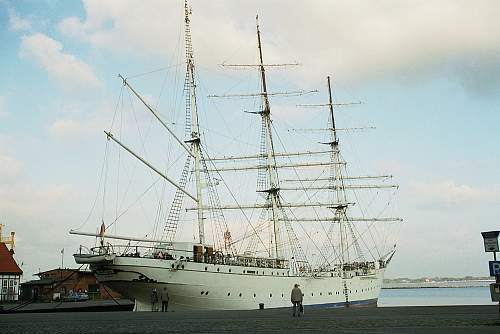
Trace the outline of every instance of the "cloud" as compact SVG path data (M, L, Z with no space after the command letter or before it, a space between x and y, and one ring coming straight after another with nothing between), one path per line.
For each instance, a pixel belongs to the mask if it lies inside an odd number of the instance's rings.
M14 9L10 7L8 7L9 22L8 23L8 30L14 32L20 31L27 30L31 29L31 21L25 18L20 18L22 17L18 16Z
M30 275L40 268L46 269L53 268L55 263L59 263L58 250L65 246L72 250L77 246L68 238L69 222L74 221L75 216L81 216L78 206L81 199L78 192L64 184L37 185L26 179L22 174L20 180L14 183L8 184L0 182L0 212L5 219L9 230L16 232L17 241L16 256L19 263L23 262L24 277L29 280ZM72 266L72 260L68 266Z
M83 131L83 125L79 122L75 120L71 119L58 119L51 125L50 130L51 135L61 138L66 138L72 136L80 136Z
M288 62L298 59L305 65L303 70L298 70L295 80L316 80L330 74L341 80L361 80L408 72L417 73L426 72L428 76L435 75L435 70L424 70L431 65L451 64L452 69L463 79L470 77L471 71L462 64L473 63L476 69L487 68L497 57L500 50L500 40L494 36L500 29L500 22L495 14L500 10L500 3L492 0L473 3L463 0L444 0L437 2L418 1L401 3L385 0L376 2L364 1L325 1L318 0L291 4L287 1L217 2L193 1L192 31L196 57L199 64L209 68L222 61L239 62L255 62L257 53L254 14L259 13L266 62ZM170 54L182 46L182 2L153 1L147 6L135 1L111 1L85 0L84 5L86 17L82 20L73 16L62 20L59 25L59 30L71 38L80 37L96 48L139 55L161 55ZM473 71L473 76L479 78L487 71Z
M59 140L66 140L79 139L84 136L95 137L102 135L102 130L108 127L110 121L111 113L114 109L111 102L107 101L95 101L87 103L59 103L57 107L59 115L52 123L49 128L49 134L53 137Z
M57 26L58 31L65 36L73 38L86 39L86 35L85 28L79 18L75 17L68 17L59 22Z
M461 205L468 205L482 203L491 203L499 200L499 191L498 187L476 187L464 184L458 184L452 180L446 180L434 183L424 183L414 182L409 184L408 189L409 194L416 202L416 204L426 209L435 209L433 210L447 209Z
M48 75L64 87L77 88L93 88L100 87L101 83L92 70L91 66L79 59L73 55L63 52L63 47L61 43L41 33L36 33L31 35L22 37L21 45L19 53L22 56L36 61L40 67L47 71Z

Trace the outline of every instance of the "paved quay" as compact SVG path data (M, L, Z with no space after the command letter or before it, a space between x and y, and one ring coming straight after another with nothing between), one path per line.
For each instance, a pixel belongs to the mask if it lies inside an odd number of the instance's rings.
M457 334L464 333L500 333L500 321L498 317L498 306L443 306L421 307L349 308L307 310L303 317L292 318L288 309L241 311L173 312L164 313L102 312L25 314L0 314L0 323L1 333L101 333L105 334L122 333L277 333L285 332L310 333L436 333L444 334L449 333Z
M5 313L42 313L65 312L89 312L96 311L94 312L113 311L132 311L134 304L132 301L125 299L119 300L95 300L72 302L34 303L30 302L10 304L0 304L0 314Z

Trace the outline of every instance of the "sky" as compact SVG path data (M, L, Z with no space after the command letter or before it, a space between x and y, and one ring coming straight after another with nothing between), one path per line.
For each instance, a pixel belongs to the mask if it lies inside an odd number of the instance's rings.
M494 0L380 1L210 1L192 0L193 41L199 82L200 116L206 126L207 143L218 154L225 153L220 144L225 140L229 149L234 143L258 140L257 133L241 134L242 116L249 128L258 130L258 123L247 120L237 105L211 102L207 95L254 91L259 88L255 73L229 72L221 69L220 63L256 63L255 16L259 15L266 60L270 63L300 62L299 68L269 71L270 90L317 89L323 91L317 96L304 98L309 104L324 98L325 77L331 74L337 101L362 101L363 105L339 111L339 120L350 126L376 125L377 130L362 133L352 140L357 158L364 161L364 169L393 174L400 187L396 197L396 214L405 220L397 229L397 252L387 271L387 277L417 277L487 275L491 254L485 254L480 231L500 230L500 112L500 39L499 2ZM0 215L0 221L17 234L16 257L29 280L36 271L59 266L63 247L65 266L76 266L70 254L81 244L90 244L89 240L67 234L69 230L80 227L92 232L100 224L100 220L88 221L98 190L106 141L102 131L111 127L123 92L118 72L128 76L149 101L157 106L172 123L182 119L182 101L172 97L183 87L182 1L89 0L85 1L41 0L0 1ZM299 100L274 99L272 105L276 126L300 127L304 124L317 122L321 115L318 111L296 108ZM154 212L143 211L142 220L154 220ZM150 124L147 116L140 116L139 123ZM122 118L122 127L133 126ZM158 70L149 76L137 75ZM148 152L153 160L153 148Z

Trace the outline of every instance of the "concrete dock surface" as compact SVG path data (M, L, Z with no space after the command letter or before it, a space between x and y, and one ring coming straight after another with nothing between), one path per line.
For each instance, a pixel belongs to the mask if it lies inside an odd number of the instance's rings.
M303 317L295 318L291 316L291 309L280 309L241 311L205 311L156 313L144 312L104 312L24 314L0 314L0 323L1 333L101 333L105 334L122 333L274 333L290 332L305 333L436 333L444 334L449 333L457 334L464 333L500 333L500 320L498 314L498 306L484 305L486 306L445 306L411 307L308 309Z

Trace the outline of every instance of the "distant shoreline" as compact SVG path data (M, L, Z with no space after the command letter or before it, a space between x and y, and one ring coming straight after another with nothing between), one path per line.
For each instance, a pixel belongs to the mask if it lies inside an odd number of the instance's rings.
M462 288L485 287L489 287L490 283L494 283L494 280L478 280L476 281L450 281L428 282L384 282L382 289L409 289L432 288Z

